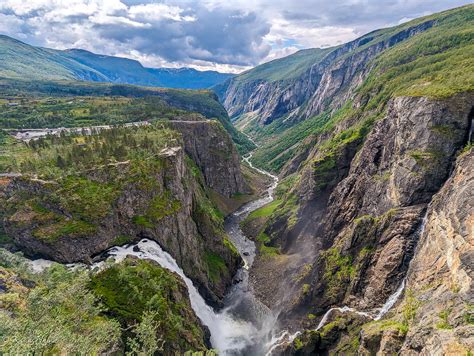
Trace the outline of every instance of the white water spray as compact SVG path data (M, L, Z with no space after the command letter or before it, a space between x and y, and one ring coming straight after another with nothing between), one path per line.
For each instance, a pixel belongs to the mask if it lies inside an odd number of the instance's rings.
M400 285L397 289L387 300L384 304L379 312L374 318L375 321L380 320L393 306L398 300L400 297L405 287L406 282L406 278L404 278L401 283Z
M118 262L130 255L135 256L141 259L149 259L155 261L161 266L169 270L178 274L184 281L187 287L192 308L203 324L207 326L211 333L211 342L213 347L224 353L230 350L238 350L252 341L248 338L256 333L255 327L250 323L240 320L236 320L224 310L217 314L204 300L193 283L184 273L172 256L163 250L155 241L147 240L142 240L135 245L131 245L124 247L115 247L109 250L109 254Z

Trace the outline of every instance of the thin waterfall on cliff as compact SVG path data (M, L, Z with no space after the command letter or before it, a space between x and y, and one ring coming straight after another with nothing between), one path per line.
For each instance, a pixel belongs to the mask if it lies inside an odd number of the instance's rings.
M352 312L372 319L376 321L380 319L387 314L400 298L405 288L407 276L405 276L396 291L390 295L375 317L372 317L371 314L351 308L347 306L330 308L323 316L315 330L317 331L327 324L329 317L334 311L338 311L342 313ZM292 334L285 330L278 336L273 338L268 345L268 350L266 355L269 355L280 346L293 342L295 338L301 334L300 330ZM418 230L418 239L422 236L425 230L427 219L427 209L422 220L422 222Z

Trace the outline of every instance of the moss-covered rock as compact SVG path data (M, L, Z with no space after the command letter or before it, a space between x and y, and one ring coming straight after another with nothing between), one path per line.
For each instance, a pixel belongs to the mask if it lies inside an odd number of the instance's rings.
M209 345L209 333L196 316L191 307L186 287L183 281L175 274L161 267L152 261L132 259L129 258L118 264L112 266L92 277L90 287L106 307L106 314L119 320L125 329L141 321L145 312L152 312L158 325L157 335L163 343L164 354L173 355L177 352L182 353L189 350L200 351L206 350Z

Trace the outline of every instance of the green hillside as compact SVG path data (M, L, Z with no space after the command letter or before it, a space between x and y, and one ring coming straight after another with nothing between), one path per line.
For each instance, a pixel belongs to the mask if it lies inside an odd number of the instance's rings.
M212 71L200 71L190 68L146 68L137 61L125 58L102 55L79 49L73 49L62 51L32 46L7 36L0 35L0 77L36 80L83 80L173 88L194 89L204 89L220 83L234 75Z
M384 111L389 100L399 95L424 96L439 98L448 97L457 93L474 90L474 5L463 7L418 19L396 27L380 30L364 36L359 40L370 40L351 52L345 53L342 59L418 24L434 21L434 26L382 52L366 66L373 68L365 81L355 90L355 94L360 102L364 103L363 107L354 108L349 100L337 111L330 110L319 115L300 121L290 121L283 117L265 126L250 126L246 131L262 144L254 155L255 162L269 169L277 171L304 146L304 140L311 135L319 135L332 130L335 124L349 118L370 114L379 117Z
M105 80L105 78L99 73L68 58L63 56L59 52L31 46L4 35L0 35L0 58L3 58L0 62L0 76L11 78L19 78L35 80L44 79L54 80L63 79L74 79L79 75L83 77L93 78L94 77L98 80Z
M258 66L240 75L236 78L238 81L243 83L255 80L264 80L270 82L285 80L291 80L300 76L314 64L319 62L327 54L335 48L331 47L332 48L320 49L318 48L301 50L289 56L271 61Z
M32 81L0 78L0 102L2 109L0 116L0 128L29 128L76 127L106 124L115 124L145 120L169 118L174 118L189 112L196 112L209 119L217 119L230 134L241 153L246 153L254 147L247 137L235 129L232 125L225 110L211 91L199 90L166 89L119 84L101 83L74 81L46 81L42 80Z

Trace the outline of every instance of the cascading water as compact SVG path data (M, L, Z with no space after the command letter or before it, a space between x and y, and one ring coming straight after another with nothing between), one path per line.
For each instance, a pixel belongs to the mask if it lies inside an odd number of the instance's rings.
M378 314L374 317L374 320L380 320L393 306L398 300L400 297L405 287L406 279L407 278L404 278L401 283L400 285L394 293L390 296L382 307Z
M249 269L252 265L256 254L256 248L254 242L246 238L240 228L240 223L251 212L265 205L273 200L273 192L277 185L278 178L265 171L255 168L250 161L251 154L243 159L254 169L272 178L273 182L267 191L267 195L260 199L250 202L228 217L225 222L225 229L229 237L240 253L244 261L244 267L238 271L235 279L239 281L229 291L224 300L224 307L220 312L216 312L207 304L191 281L184 273L173 258L160 247L156 242L148 240L142 240L138 244L121 247L115 247L108 251L118 262L128 255L133 255L139 258L150 259L155 261L165 268L177 273L186 283L188 290L192 308L203 323L209 328L211 335L211 345L218 350L220 355L263 355L272 337L271 333L276 322L276 318L269 309L255 298L248 283Z
M253 241L246 238L240 228L240 222L248 216L248 214L273 200L273 194L279 178L263 170L254 167L250 161L251 154L243 159L255 170L272 178L273 182L269 187L265 196L247 204L227 218L225 222L225 230L244 260L244 267L238 271L235 279L239 281L229 291L224 300L224 308L217 313L207 304L191 281L184 273L175 260L155 242L147 239L142 240L136 244L110 248L107 254L119 262L129 255L144 259L149 259L155 261L161 266L178 274L184 281L187 287L192 308L203 324L209 328L211 335L211 345L218 350L220 355L264 355L273 344L274 337L273 332L276 322L276 318L269 309L255 298L248 283L249 275L248 271L252 265L256 254L256 247ZM38 272L50 266L54 262L40 259L30 262L33 270ZM91 269L101 269L106 264L102 261L92 265ZM73 268L86 265L72 263L69 267Z
M330 315L336 310L342 313L352 312L372 319L376 321L380 319L387 314L399 299L404 291L407 277L405 276L396 291L390 295L374 318L370 313L356 310L347 306L330 308L323 316L315 330L320 330L325 325L326 325ZM302 333L298 331L292 334L285 330L278 337L274 337L268 347L267 356L271 355L273 350L282 345L290 343ZM419 239L423 234L426 227L428 208L423 218L417 234Z

